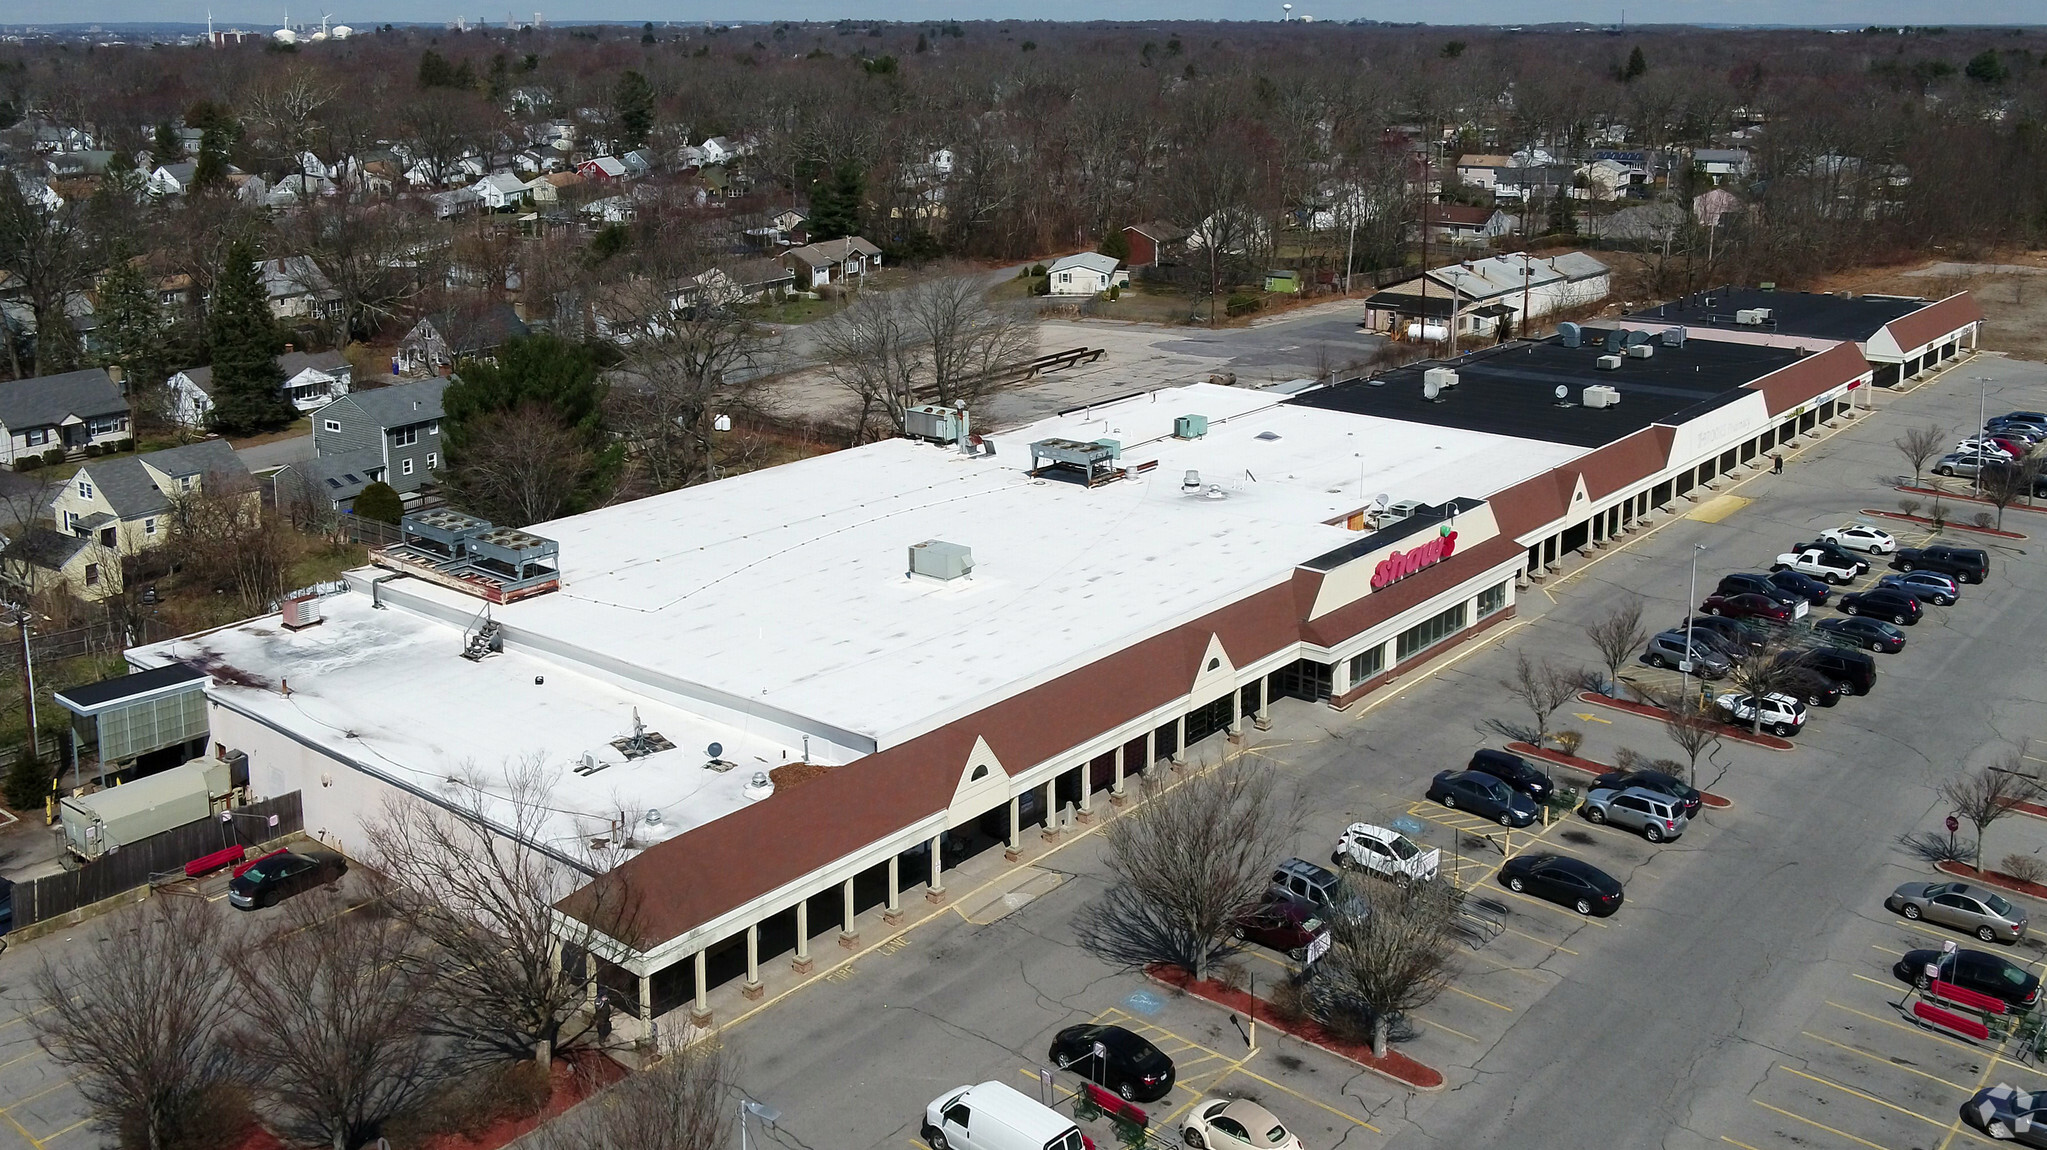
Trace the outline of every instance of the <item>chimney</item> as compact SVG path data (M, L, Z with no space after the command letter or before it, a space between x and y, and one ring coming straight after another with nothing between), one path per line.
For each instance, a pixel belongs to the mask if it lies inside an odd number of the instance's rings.
M285 354L292 354L295 350L295 344L288 342L283 345L283 350Z

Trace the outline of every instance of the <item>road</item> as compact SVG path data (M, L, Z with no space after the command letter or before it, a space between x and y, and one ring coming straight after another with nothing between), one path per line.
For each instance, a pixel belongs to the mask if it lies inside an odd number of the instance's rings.
M252 472L259 472L315 458L314 437L309 433L237 449L237 455Z
M1614 919L1588 921L1499 890L1490 877L1500 858L1478 826L1416 801L1429 776L1497 739L1482 724L1517 713L1499 686L1519 652L1587 665L1595 656L1581 629L1621 593L1641 594L1654 624L1682 616L1693 545L1701 543L1701 591L1724 572L1757 568L1789 544L1894 498L1879 484L1901 468L1890 439L1928 418L1955 427L1974 417L1973 375L1991 375L1991 406L2042 408L2047 367L1985 358L1860 417L1834 436L1788 452L1784 475L1761 474L1522 595L1518 620L1343 714L1293 703L1247 748L1298 783L1314 812L1297 852L1318 859L1348 820L1408 818L1501 913L1507 932L1461 960L1450 990L1419 1012L1419 1035L1403 1049L1446 1072L1451 1090L1413 1095L1290 1040L1267 1037L1255 1055L1222 1011L1170 995L1149 1015L1131 1007L1146 982L1104 966L1076 944L1072 920L1104 886L1099 833L1032 850L1022 868L977 870L988 882L954 907L770 1003L727 1015L726 1043L740 1056L748 1090L785 1110L782 1144L901 1148L915 1137L922 1104L956 1083L997 1076L1026 1090L1057 1027L1097 1016L1141 1023L1204 1070L1153 1110L1169 1121L1206 1090L1260 1097L1316 1147L1816 1147L1941 1148L1974 1136L1952 1129L1956 1105L1994 1072L2046 1087L2047 1079L1952 1042L1945 1049L1899 1021L1888 964L1930 932L1886 913L1880 900L1896 883L1930 873L1903 837L1939 826L1939 781L2047 728L2047 704L2037 652L2047 635L2047 574L2020 543L1995 546L1991 581L1914 628L1906 652L1884 657L1877 692L1817 713L1790 753L1725 743L1703 770L1733 806L1707 813L1679 842L1660 847L1573 819L1508 849L1559 849L1594 861L1628 883L1628 905ZM1583 755L1609 762L1623 745L1660 757L1674 753L1659 727L1630 715L1585 709ZM2047 824L2017 818L1993 828L1991 854L2047 848ZM1254 976L1277 977L1274 958L1253 951L1244 961ZM2013 954L2040 970L2041 947L2029 942ZM2047 515L2013 511L2033 531L2047 531Z

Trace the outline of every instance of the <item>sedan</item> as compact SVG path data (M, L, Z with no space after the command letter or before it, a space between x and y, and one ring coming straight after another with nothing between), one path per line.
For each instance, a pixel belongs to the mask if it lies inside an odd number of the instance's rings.
M1324 922L1316 917L1313 909L1289 899L1273 899L1239 915L1232 925L1232 934L1237 940L1254 942L1285 954L1296 962L1305 959L1308 944L1326 928Z
M1425 796L1451 809L1463 809L1511 828L1528 826L1535 821L1538 811L1535 801L1495 777L1474 771L1437 773Z
M1500 881L1511 890L1532 895L1572 908L1582 915L1608 917L1621 907L1624 895L1622 884L1600 869L1568 856L1545 852L1519 855L1508 860L1499 871Z
M1265 1108L1248 1100L1215 1099L1198 1102L1183 1124L1182 1140L1192 1150L1301 1150L1302 1141Z
M1992 462L1992 457L1984 454L1973 453L1954 453L1943 456L1933 468L1934 474L1944 476L1974 476L1980 472L1985 464ZM2003 460L2004 456L2000 452L1996 459Z
M1609 771L1593 780L1592 787L1622 791L1632 787L1645 789L1670 797L1688 818L1696 817L1702 802L1701 792L1671 775L1657 770Z
M346 871L346 865L340 856L328 854L311 855L280 849L259 859L235 876L229 884L228 900L236 909L251 910L269 906L309 888L334 882Z
M1893 536L1878 528L1864 523L1854 523L1822 532L1820 538L1846 548L1876 554L1887 554L1896 550L1897 544Z
M2016 458L2014 454L1999 444L1992 438L1979 436L1965 439L1958 442L1953 449L1953 453L1978 453L1994 459L2005 460Z
M1897 589L1922 602L1930 601L1942 606L1951 606L1959 600L1959 585L1949 576L1933 571L1912 571L1914 572L1885 574L1878 579L1876 586Z
M2008 1084L2000 1083L1977 1092L1961 1109L1962 1120L1995 1140L2012 1141L2023 1146L2047 1148L2047 1095L2019 1090Z
M1908 882L1898 887L1885 903L1885 907L1914 922L1922 919L1968 932L1985 942L2015 942L2024 937L2028 927L2028 915L1990 889L1957 882Z
M1768 577L1771 583L1784 590L1803 597L1812 606L1824 606L1832 592L1831 587L1823 581L1793 570L1785 569L1770 573Z
M1738 619L1760 618L1775 622L1788 622L1793 614L1791 608L1776 599L1759 594L1746 593L1731 595L1714 595L1707 597L1701 608L1706 614L1725 616Z
M1849 615L1872 615L1900 625L1916 624L1923 615L1923 609L1915 596L1895 587L1882 587L1863 592L1851 593L1842 596L1838 604L1839 609Z
M1904 633L1891 624L1864 617L1840 618L1821 619L1814 624L1814 630L1834 641L1880 653L1894 653L1902 649L1907 641Z
M1165 1096L1171 1089L1175 1075L1173 1062L1152 1043L1123 1027L1110 1025L1082 1024L1060 1030L1052 1041L1048 1056L1056 1066L1073 1071L1130 1101L1149 1102Z
M1526 760L1510 752L1482 749L1474 753L1467 770L1494 776L1538 803L1545 801L1553 791L1553 785L1549 777Z
M2039 979L2021 966L1997 955L1966 949L1946 953L1930 949L1915 949L1906 953L1893 968L1894 977L1925 990L1932 982L1925 970L1931 964L1937 964L1942 981L2000 999L2015 1013L2030 1010L2039 998Z

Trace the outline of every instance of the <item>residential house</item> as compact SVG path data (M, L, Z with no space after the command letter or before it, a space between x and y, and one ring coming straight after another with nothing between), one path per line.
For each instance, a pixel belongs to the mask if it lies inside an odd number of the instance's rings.
M98 546L94 540L33 525L13 538L0 553L0 581L28 597L62 590L86 601L100 601L122 592L122 571L118 557Z
M700 147L704 165L726 164L737 158L743 152L743 148L726 137L716 136L707 139Z
M655 169L655 160L653 152L647 149L637 149L625 153L618 157L627 178L638 179L652 174Z
M1048 294L1058 296L1091 296L1107 291L1111 286L1129 283L1129 274L1115 257L1093 252L1084 252L1062 257L1047 268Z
M1423 320L1436 327L1455 317L1458 337L1526 333L1525 322L1598 302L1611 294L1611 275L1606 265L1586 254L1573 252L1551 257L1534 257L1516 253L1443 265L1412 279L1388 286L1366 299L1366 329L1398 333L1410 322Z
M478 201L485 210L498 211L522 207L528 200L528 190L526 182L510 172L497 172L486 177L475 185L475 193Z
M1740 208L1740 201L1735 195L1723 188L1716 187L1693 197L1693 215L1701 224L1714 229L1725 215Z
M631 197L616 195L597 199L583 206L581 212L587 223L595 227L630 222L636 217L636 206Z
M1632 183L1632 175L1629 166L1613 159L1592 160L1578 168L1578 175L1583 178L1584 186L1581 194L1574 192L1577 198L1604 202L1618 198Z
M309 413L319 410L352 389L352 364L339 352L289 352L279 358L279 364L287 377L282 390L300 412ZM205 428L213 408L211 367L191 367L177 373L168 380L172 418L180 425L193 428Z
M104 174L108 164L114 156L114 152L102 150L89 150L62 153L49 157L45 162L46 169L52 178L69 180Z
M105 368L91 368L57 375L33 377L0 384L0 429L6 440L2 462L11 467L23 456L39 456L51 450L81 451L89 445L104 445L132 439L129 404Z
M45 180L35 177L24 171L17 171L14 175L18 187L26 201L30 203L39 203L47 212L55 212L64 206L65 198Z
M312 259L305 255L260 261L257 272L263 284L273 317L280 320L310 319L325 320L338 316L342 308L341 294Z
M381 478L403 496L415 495L427 485L444 460L440 422L443 417L443 395L449 382L446 378L435 378L351 393L329 405L315 417L314 438L316 460L336 460L347 464L350 472L362 478L362 483L344 497L345 485L329 485L323 468L320 482L328 498L350 500L364 486Z
M862 279L866 273L881 268L882 256L880 249L862 237L851 236L790 248L782 258L792 273L796 290L813 291L824 286Z
M576 171L586 179L601 181L615 181L627 178L626 166L615 156L606 155L592 158L577 164Z
M1424 216L1430 239L1451 242L1486 243L1495 237L1509 235L1514 231L1514 219L1502 210L1454 204L1432 204L1425 207Z
M495 303L476 308L445 311L421 319L399 342L398 355L401 370L413 374L432 374L448 368L462 358L487 358L509 340L527 335L529 329L509 304Z
M1185 242L1189 251L1205 251L1212 247L1229 255L1245 255L1255 248L1264 249L1270 244L1270 226L1258 214L1246 208L1226 207L1211 214L1189 230Z
M792 207L780 210L769 218L768 227L772 230L774 239L779 243L797 245L808 242L807 227L808 217L805 212Z
M1495 198L1504 203L1529 203L1546 201L1556 196L1568 193L1575 181L1576 169L1567 165L1539 164L1496 171Z
M535 206L550 206L559 203L559 192L557 186L545 176L537 176L524 185L527 202Z
M1498 154L1473 154L1459 157L1454 168L1459 181L1465 185L1492 190L1497 184L1497 172L1519 166L1512 157Z
M261 497L251 474L231 445L221 438L145 454L87 461L50 501L52 517L60 531L89 539L118 556L130 556L161 545L168 539L173 500L193 494L237 495L246 502L246 513L253 518L261 514Z
M713 267L686 279L671 296L671 307L678 311L702 304L752 303L786 294L794 284L795 274L781 261L764 258L737 261Z
M430 193L424 197L431 206L437 219L450 219L462 214L478 203L478 192L475 187L464 187Z
M147 193L158 197L184 195L191 189L195 177L197 165L195 161L182 161L177 163L157 166L146 179L144 186Z
M1747 177L1752 171L1750 153L1743 149L1711 149L1701 148L1694 151L1692 156L1693 164L1705 174L1718 182L1725 179Z
M338 194L339 189L333 181L325 176L303 175L285 175L262 195L266 206L273 209L291 208L319 198Z
M302 151L296 158L301 174L317 179L334 179L340 177L344 164L329 165L310 151Z

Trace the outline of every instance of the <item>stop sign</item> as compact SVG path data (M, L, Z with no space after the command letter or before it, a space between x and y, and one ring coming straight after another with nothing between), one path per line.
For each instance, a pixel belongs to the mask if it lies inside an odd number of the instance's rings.
M1957 817L1953 815L1948 815L1945 820L1946 829L1951 834L1957 833L1959 827L1959 821Z

